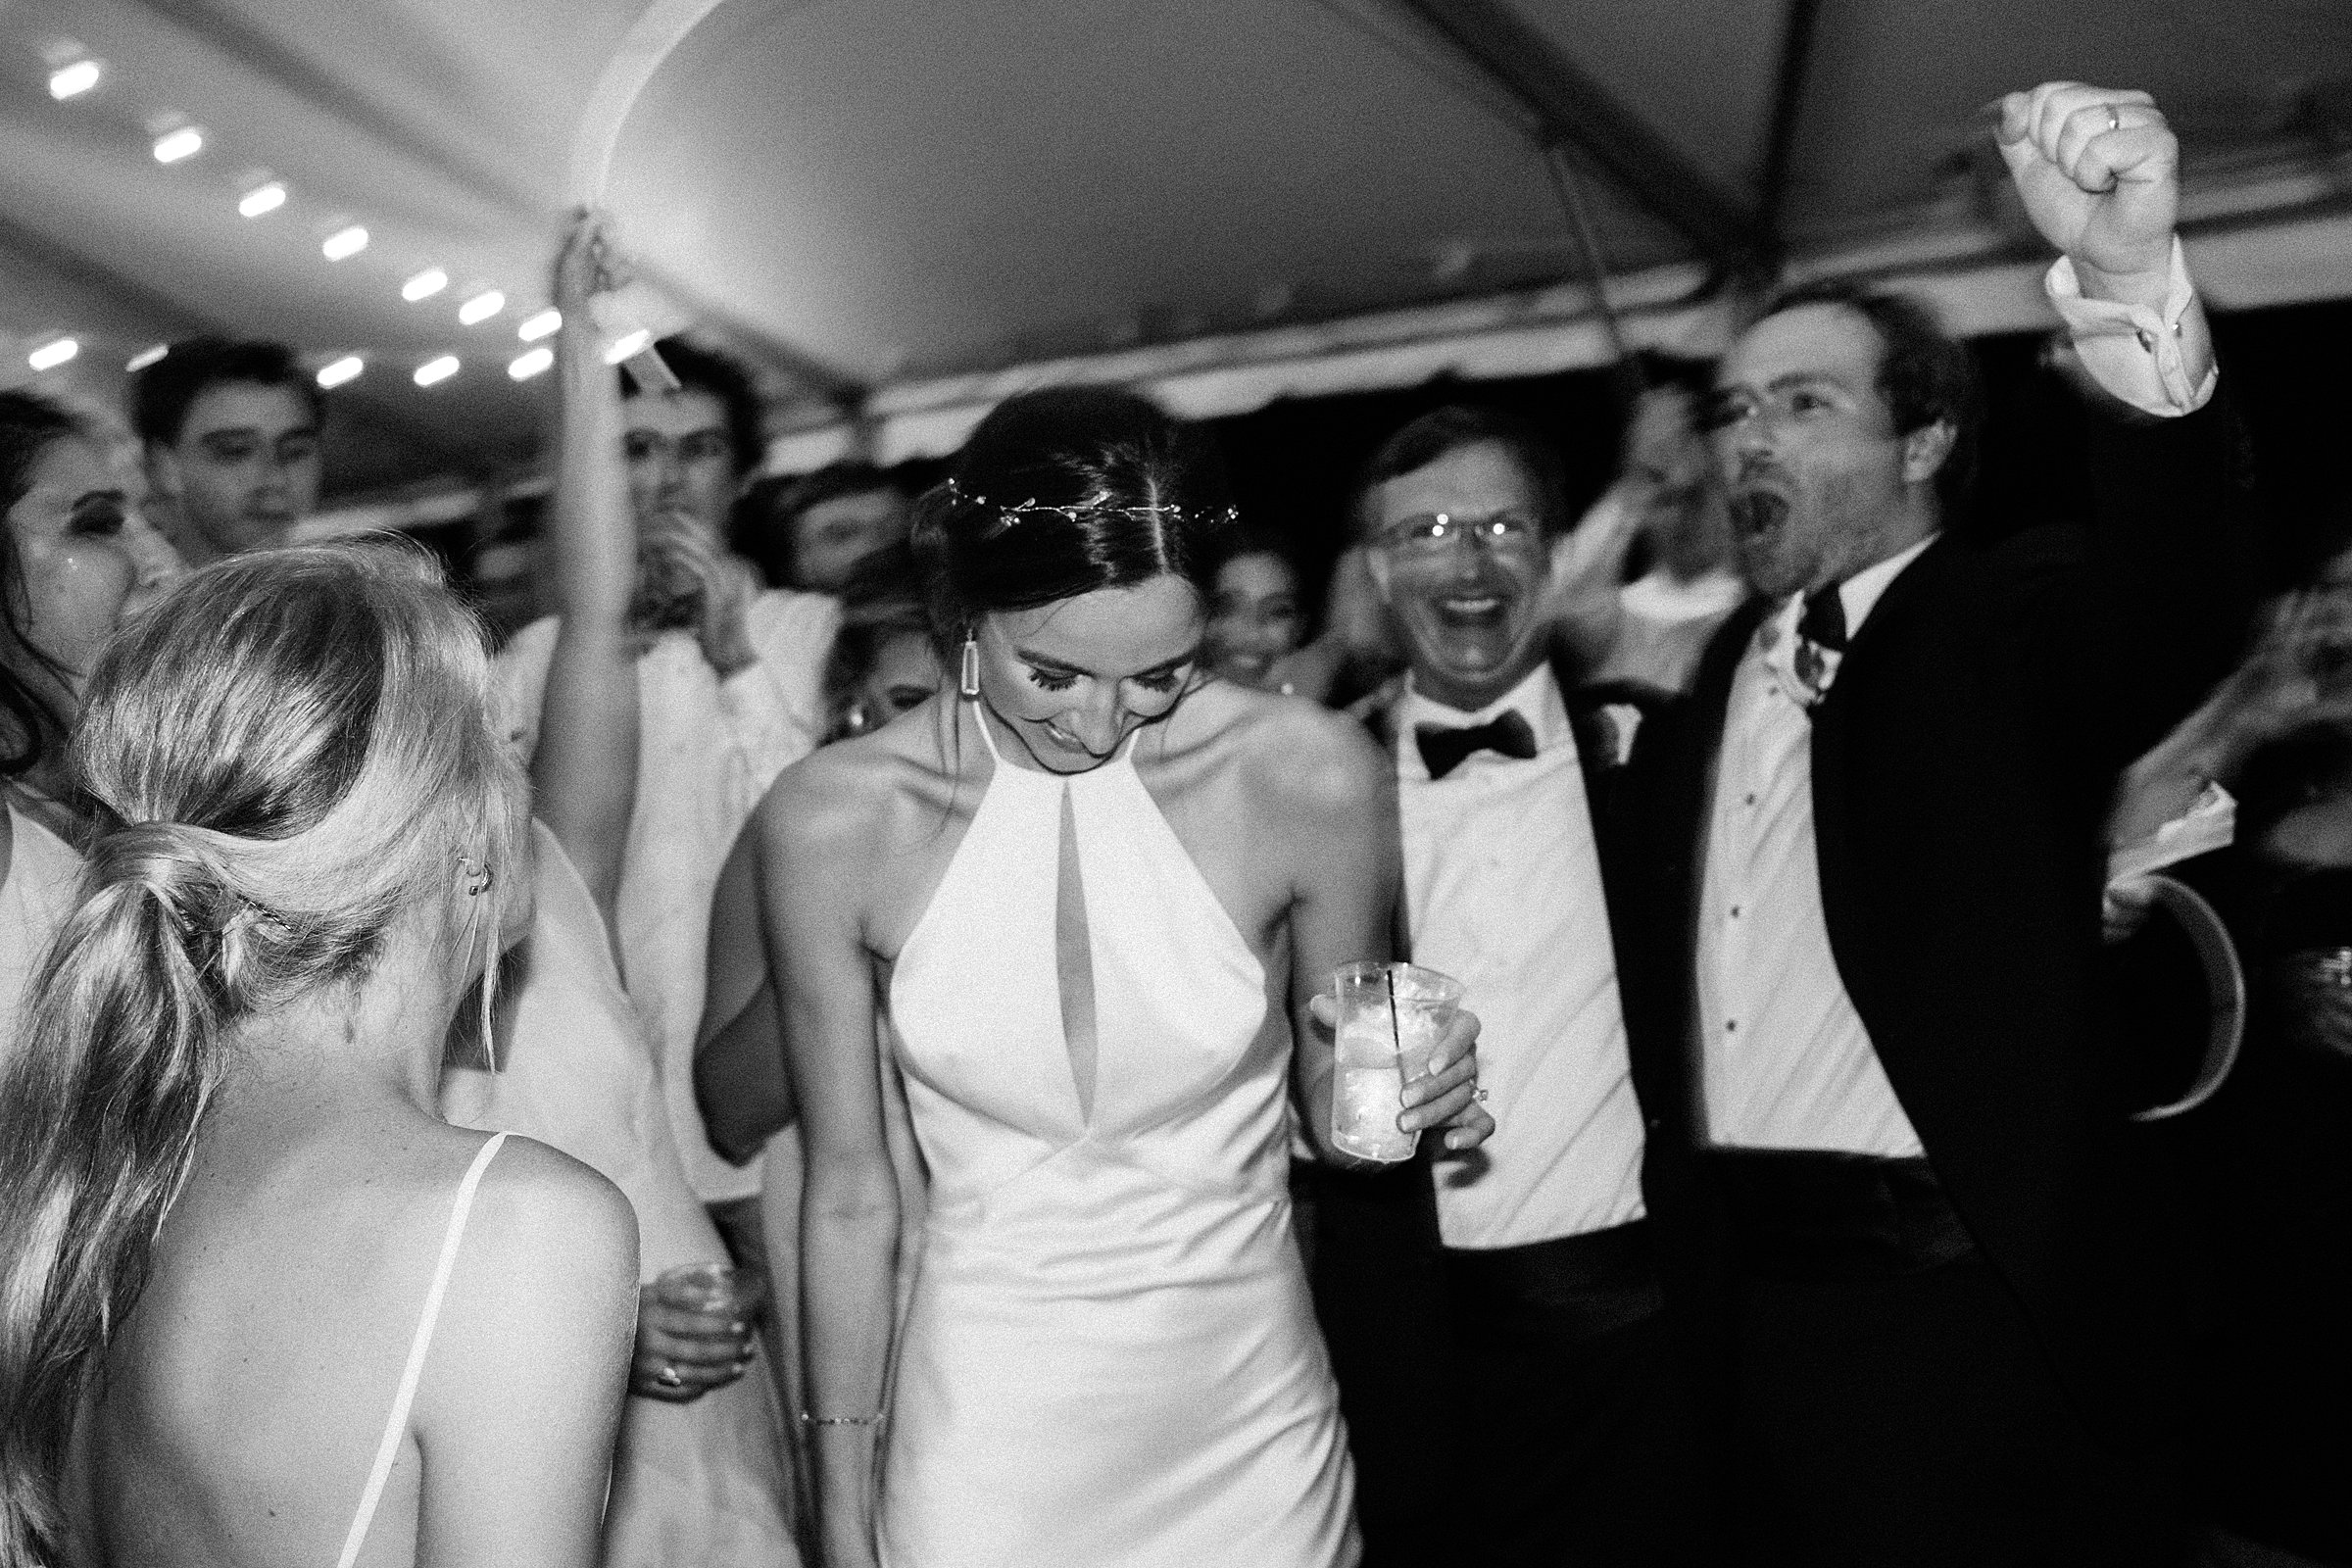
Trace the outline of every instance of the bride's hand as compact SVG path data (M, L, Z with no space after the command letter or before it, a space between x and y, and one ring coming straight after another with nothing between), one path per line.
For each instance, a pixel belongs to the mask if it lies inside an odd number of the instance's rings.
M1486 1096L1478 1086L1475 1045L1482 1024L1475 1013L1457 1009L1431 1053L1429 1074L1404 1084L1401 1099L1404 1109L1397 1122L1401 1131L1414 1132L1441 1126L1446 1127L1445 1150L1457 1152L1476 1148L1494 1132L1495 1122L1480 1102ZM1337 1000L1329 994L1318 994L1308 1003L1312 1016L1326 1030L1337 1029Z
M1476 1014L1462 1009L1454 1013L1430 1055L1431 1072L1404 1085L1402 1096L1404 1110L1398 1126L1409 1133L1444 1126L1446 1151L1458 1152L1478 1147L1494 1131L1496 1123L1480 1102L1486 1094L1479 1087L1475 1044L1481 1025Z

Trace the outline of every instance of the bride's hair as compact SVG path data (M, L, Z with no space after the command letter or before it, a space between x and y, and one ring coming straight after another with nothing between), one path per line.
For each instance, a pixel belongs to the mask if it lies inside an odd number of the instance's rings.
M1073 387L1022 394L1003 402L975 428L949 479L918 501L910 541L921 569L935 639L953 671L956 647L983 613L1035 608L1101 589L1133 587L1164 575L1180 575L1206 597L1239 530L1221 463L1210 439L1137 394L1112 388Z
M460 962L465 942L494 943L504 906L527 887L527 798L518 764L495 727L483 632L418 551L370 544L289 549L228 561L192 575L113 641L91 678L73 751L79 781L104 813L71 914L39 962L0 1088L0 1556L7 1564L59 1562L67 1552L58 1493L70 1433L109 1338L138 1302L156 1235L188 1173L198 1128L238 1024L318 989L363 980L397 923L415 919Z

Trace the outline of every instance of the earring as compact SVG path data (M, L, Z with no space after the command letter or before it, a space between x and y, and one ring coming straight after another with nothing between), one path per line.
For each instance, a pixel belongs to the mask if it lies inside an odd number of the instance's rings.
M960 662L959 695L967 700L977 700L981 694L978 653L975 638L968 632L962 646Z
M469 856L459 856L458 860L459 869L464 879L464 890L468 898L477 898L490 889L492 882L490 869L485 862Z

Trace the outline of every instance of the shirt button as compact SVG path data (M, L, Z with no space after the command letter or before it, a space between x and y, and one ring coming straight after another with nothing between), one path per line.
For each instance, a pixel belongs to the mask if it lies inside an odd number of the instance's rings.
M1741 910L1740 906L1733 906L1730 910L1730 917L1736 920L1740 916Z
M1757 802L1757 794L1750 792L1744 796L1743 803L1746 806L1751 808L1755 806Z
M1739 1026L1737 1020L1728 1020L1726 1024L1727 1032L1736 1032Z

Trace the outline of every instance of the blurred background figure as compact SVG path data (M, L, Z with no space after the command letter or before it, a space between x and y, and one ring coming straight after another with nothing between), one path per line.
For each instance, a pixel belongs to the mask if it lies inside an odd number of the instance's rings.
M320 442L325 396L284 344L206 336L173 343L164 357L139 371L131 393L132 424L144 448L150 518L189 568L247 551L284 544L298 523L318 509L321 474Z
M118 541L124 524L124 495L93 430L74 413L33 394L0 391L0 1061L15 1048L17 1008L37 955L68 913L80 862L71 845L82 832L72 803L64 749L83 683L131 588L134 568Z
M796 1560L777 1411L768 1378L745 1375L757 1362L759 1305L732 1280L724 1300L686 1286L728 1262L730 1253L688 1179L666 1104L644 1002L668 975L657 966L663 954L629 945L632 830L637 813L642 733L674 752L696 736L673 726L696 711L658 710L640 688L665 644L693 646L684 629L648 635L634 620L646 560L622 470L624 419L619 385L598 351L589 301L619 274L597 220L574 228L558 265L553 292L565 321L558 334L558 464L543 541L553 631L539 702L532 778L537 855L529 933L511 956L495 1054L452 1060L441 1078L441 1111L454 1123L534 1137L589 1164L623 1190L637 1218L642 1281L636 1337L604 1534L603 1568L649 1568L673 1563L788 1568ZM650 808L694 816L697 784L722 784L726 766L707 741L678 763L653 775L672 788ZM723 417L714 399L674 422L693 446L698 418ZM669 674L701 669L700 657L679 647ZM659 502L667 475L641 489Z
M903 543L867 556L841 586L842 616L824 676L828 741L870 733L920 704L942 685L945 678L933 642L912 556Z
M1283 689L1273 675L1276 665L1307 640L1299 571L1288 555L1268 536L1251 533L1218 570L1210 603L1204 654L1212 672L1239 685L1265 690Z
M866 462L836 463L803 477L762 479L751 487L736 514L735 548L759 566L769 586L832 594L843 592L861 562L875 553L906 543L910 513L908 498L885 472Z
M1701 654L1717 628L1743 600L1747 591L1731 564L1729 510L1701 428L1714 368L1707 362L1644 353L1635 361L1645 381L1624 435L1619 495L1636 513L1635 551L1647 559L1647 570L1618 590L1618 622L1596 678L1676 694L1689 689Z
M2199 1504L2216 1528L2208 1543L2209 1568L2309 1568L2352 1560L2352 1513L2343 1506L2343 1477L2352 1471L2352 1440L2341 1418L2352 1397L2352 551L2324 565L2315 584L2276 605L2252 654L2200 710L2127 773L2108 836L2117 847L2142 841L2220 782L2237 797L2236 843L2172 869L2223 909L2245 971L2249 1008L2238 1064L2210 1102L2177 1124L2192 1163L2210 1311L2202 1333L2194 1424Z

